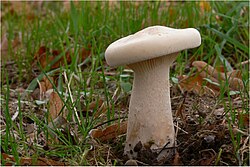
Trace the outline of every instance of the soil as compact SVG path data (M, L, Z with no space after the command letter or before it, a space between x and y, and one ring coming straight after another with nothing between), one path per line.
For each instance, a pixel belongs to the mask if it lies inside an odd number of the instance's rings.
M200 96L191 92L181 93L177 86L171 88L172 106L175 128L177 139L175 148L171 149L175 152L170 159L167 159L163 162L157 162L155 153L152 153L150 149L145 149L140 151L137 159L133 160L128 160L128 158L123 155L123 148L118 149L112 149L117 147L121 142L124 143L125 139L124 135L106 143L110 146L112 154L111 153L110 159L117 159L119 165L186 165L194 165L198 166L202 165L218 165L222 166L227 165L237 165L242 164L249 165L249 152L245 152L241 150L246 150L249 144L247 133L245 133L240 141L240 148L238 152L239 157L236 157L237 153L233 143L231 135L237 136L238 131L237 130L237 121L233 124L229 124L230 119L227 117L227 113L224 108L223 105L219 104L217 98L206 95ZM233 108L238 109L236 110L241 112L242 102L238 96L234 96L231 100L233 104ZM249 125L249 119L247 119L243 126L247 129ZM230 100L224 99L227 103ZM247 144L242 144L247 141ZM229 128L229 126L233 127L235 128Z

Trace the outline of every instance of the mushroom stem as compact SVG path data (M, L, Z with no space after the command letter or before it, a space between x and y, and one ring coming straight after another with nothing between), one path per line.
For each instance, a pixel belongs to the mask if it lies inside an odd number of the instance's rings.
M160 151L165 147L173 147L175 142L175 135L172 116L170 95L169 72L170 67L173 62L176 58L178 53L174 53L166 56L159 57L154 59L143 61L138 63L130 64L129 66L134 72L134 80L132 93L130 101L128 120L128 125L126 143L124 153L130 158L136 158L138 153L138 149L134 149L137 144L141 142L144 148L150 148L151 151L157 153L162 152L158 155L158 159L160 159L168 156L170 149L166 149L163 151Z

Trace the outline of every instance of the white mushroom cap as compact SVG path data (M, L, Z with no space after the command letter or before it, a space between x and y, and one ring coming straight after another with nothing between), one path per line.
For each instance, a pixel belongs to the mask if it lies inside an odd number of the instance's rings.
M200 34L196 29L192 28L180 29L176 29L163 26L153 26L144 29L134 34L120 39L110 44L105 53L105 57L108 64L111 66L125 65L134 63L163 56L181 51L186 49L198 47L201 43L201 39Z

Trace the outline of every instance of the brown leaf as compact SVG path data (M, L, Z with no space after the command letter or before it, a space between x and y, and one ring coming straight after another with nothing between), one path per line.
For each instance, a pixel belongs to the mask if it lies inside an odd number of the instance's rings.
M3 35L2 35L0 47L1 50L1 54L4 54L2 52L5 51L9 50L8 49L8 42L7 35L5 34Z
M208 94L212 96L214 96L218 94L219 87L218 89L217 86L210 85L212 88L209 87L205 85L203 85L204 80L203 79L200 75L195 75L197 74L190 76L189 77L184 75L178 77L180 88L189 92L193 92L200 95ZM207 84L209 85L209 83Z
M240 70L232 70L234 71L227 72L227 74L229 77L241 79L242 81L242 74Z
M81 61L83 61L88 57L90 56L91 52L91 45L89 44L87 49L83 48L81 49L80 53L81 59L82 57Z
M177 166L178 165L182 165L181 161L180 163L180 159L181 159L179 154L178 151L176 151L173 161L171 165Z
M97 100L99 101L94 101L89 104L88 109L87 111L87 109L85 106L83 109L84 112L88 111L89 110L93 110L100 107L103 103L103 100L101 99Z
M62 162L57 161L50 159L39 157L36 159L28 157L20 157L20 165L26 165L24 166L30 165L47 166L63 166L66 165ZM4 163L2 162L3 160L7 163L4 165L9 166L16 165L16 163L15 158L11 155L9 155L5 153L0 153L2 154L2 158L1 163Z
M189 76L182 75L184 76L179 76L178 79L180 81L179 84L182 88L188 91L193 91L197 93L199 93L201 89L202 81L202 77L199 75L194 75L187 77Z
M206 159L205 158L200 161L200 165L203 166L208 166L212 165L213 160L214 162L214 157L211 158L209 159L210 158Z
M104 129L95 129L91 130L90 135L93 138L98 139L102 141L106 141L117 137L118 135L125 134L127 130L127 121L119 123L117 123L109 126Z
M49 75L48 79L45 75L42 80L41 80L39 84L40 94L40 100L43 100L45 97L47 91L52 89L53 87L52 82L53 84L54 80L52 76L51 78Z
M49 120L51 121L58 117L59 114L63 107L63 103L61 99L57 93L58 92L52 92L50 96L49 103L49 118L50 118Z
M104 101L99 108L97 112L95 112L94 117L95 118L97 118L101 115L106 113L107 111L107 107Z
M205 72L207 76L205 77L214 76L218 78L219 76L217 75L221 74L215 69L211 66L206 63L207 62L201 61L194 61L192 64L192 66L196 67L199 72L203 71Z
M36 54L35 52L34 59L35 60L34 64L38 62L39 64L40 62L41 67L44 68L46 67L47 63L47 53L46 53L48 49L44 46L40 47L38 51L37 52Z
M216 66L215 69L219 72L224 72L225 70L224 66Z
M46 91L53 88L53 85L52 84L54 81L53 77L48 76L48 78L46 77L43 78L43 80L45 84ZM52 83L51 84L51 82L52 82Z
M15 53L18 47L21 43L20 41L21 41L18 35L16 35L14 39L10 41L10 43L9 42L7 38L7 36L8 35L4 34L1 39L0 49L1 53L1 60L9 60L12 58L8 56L9 48L10 47ZM10 46L8 45L12 45Z
M36 52L34 56L34 60L35 60L33 64L40 63L42 68L44 69L46 67L52 62L60 55L61 56L60 59L55 62L50 68L51 69L55 69L60 67L61 66L65 65L65 63L64 56L59 54L62 54L62 52L58 50L54 50L50 51L49 49L44 46L41 46L37 52ZM89 56L91 52L90 50L91 46L89 44L88 49L82 48L79 53L79 54L82 59L82 61L86 59ZM65 53L65 56L67 64L70 64L72 60L71 55L74 55L74 50L73 48L71 49Z
M61 53L59 50L53 50L51 54L53 56L50 56L50 60L51 60L50 62L46 62L46 66L47 65L56 59ZM59 68L61 65L64 65L64 60L63 55L61 58L52 65L51 69ZM71 62L70 55L66 53L66 59L68 64Z
M16 1L9 1L4 3L7 3L5 4L4 4L6 8L7 12L6 10L2 16L3 17L8 13L13 14L11 15L15 14L19 14L27 11L27 12L31 10L30 9L29 4L28 6L26 2Z
M245 113L244 113L240 110L238 110L238 114L237 119L238 117L239 122L241 122L243 127L246 128L250 127L249 126L249 114Z
M50 53L49 49L44 46L41 46L37 52L34 56L35 63L40 63L40 64L43 69L49 65L60 53L60 51L56 50L54 50ZM62 57L60 60L56 62L52 65L51 69L58 68L60 65Z
M203 152L203 149L201 153L202 159L200 159L200 161L199 165L206 166L212 165L212 163L216 157L215 154L215 152L211 149L212 150L207 149L209 150L204 150Z
M220 72L216 70L216 69L209 65L205 62L201 61L195 61L191 64L195 67L196 67L202 76L204 78L208 78L212 80L214 82L220 83L220 81L226 82L227 79L229 84L230 89L235 90L242 90L244 87L243 81L239 78L241 74L237 71L233 72L230 72L226 74L224 72Z

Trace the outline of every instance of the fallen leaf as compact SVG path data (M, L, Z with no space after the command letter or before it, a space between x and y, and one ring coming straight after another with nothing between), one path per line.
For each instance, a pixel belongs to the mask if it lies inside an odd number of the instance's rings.
M48 77L44 76L42 80L39 82L38 80L39 90L40 92L40 96L39 100L47 100L44 98L49 98L51 91L53 87L52 82L53 84L54 80L53 77L48 76L50 77Z
M80 51L81 59L82 57L81 61L83 61L88 57L90 56L91 52L91 47L90 43L87 47L87 49L86 49L83 47Z
M53 77L48 77L48 78L45 76L40 83L44 86L43 87L41 91L45 93L47 90L48 92L48 90L53 88L53 85L52 84L54 80Z
M91 133L89 133L92 138L98 139L102 141L106 141L117 137L118 135L125 134L127 130L127 121L124 122L118 123L117 123L109 126L104 129L94 129L89 132Z
M242 74L240 70L232 70L234 71L227 72L227 74L229 77L241 79L242 81Z
M63 52L62 52L58 50L54 50L50 51L50 49L42 45L34 55L34 60L33 65L36 65L34 64L39 63L44 70L46 68L53 69L59 68L59 67L64 65L64 57ZM81 61L85 60L91 53L91 44L90 46L89 44L87 49L83 48L79 51L79 54L81 58ZM65 56L67 64L70 64L72 60L71 55L74 55L74 50L72 47L70 50L65 53ZM53 62L54 62L54 64L50 64ZM50 65L51 65L51 67L47 67Z
M39 157L37 159L28 157L22 157L18 158L20 159L20 164L18 165L25 165L25 166L29 165L46 166L64 166L65 164L65 163L57 161L50 159ZM7 153L1 153L2 157L1 160L1 164L3 164L3 160L5 161L5 165L7 166L11 166L16 165L16 162L14 156L6 154Z
M1 11L1 19L3 19L7 14L16 15L22 15L26 16L26 19L29 20L33 20L35 17L34 8L39 9L37 8L41 8L42 2L42 1L29 2L15 1L8 1L6 5L5 3L5 9L2 13Z
M173 161L171 165L177 166L178 165L182 165L181 161L180 160L181 158L178 152L179 151L176 151Z
M219 72L224 72L225 70L224 66L216 66L215 69Z
M107 112L107 106L104 101L99 108L97 112L95 112L94 117L94 118L98 118L99 117Z
M199 75L193 74L195 75L189 76L184 76L186 75L180 76L178 77L180 88L189 92L193 92L199 95L202 95L207 94L213 96L215 96L219 94L219 87L215 85L210 85L212 84L207 83L207 85L202 84L204 83L204 82L203 78ZM209 84L210 86L210 87L208 86Z
M201 154L202 159L200 159L200 161L199 165L206 166L212 165L212 163L216 157L215 155L216 153L211 149L212 150L208 149L206 150L202 150L200 154Z
M49 121L51 121L58 117L63 107L63 103L61 99L57 93L58 92L52 92L49 99Z
M0 49L1 53L1 61L5 60L9 60L12 58L10 57L9 56L9 48L10 48L14 51L12 52L16 52L18 47L21 43L20 40L21 42L19 35L15 35L15 38L9 42L9 41L6 34L4 34L1 39Z
M34 59L35 60L34 64L38 62L39 62L42 68L46 67L46 61L47 63L46 58L47 60L46 56L47 48L45 46L41 46L37 52L36 54L35 52Z
M241 73L237 71L233 72L226 73L217 71L216 69L209 65L205 62L201 61L194 61L192 64L193 66L197 68L200 73L200 76L201 74L203 78L209 78L213 81L219 83L221 82L219 81L223 81L225 82L227 80L229 84L229 87L233 90L242 90L244 87L243 81L239 78L237 77L240 77Z
M249 114L247 113L243 113L245 112L241 109L238 109L237 112L238 113L237 117L239 121L239 124L243 124L241 125L245 128L248 128L250 124L249 123Z
M244 87L242 79L241 73L239 70L235 70L225 73L225 69L220 66L220 67L216 69L209 65L205 62L201 61L194 61L191 65L197 68L197 72L194 74L190 76L180 76L178 77L180 88L183 90L196 92L194 93L201 95L205 94L205 93L210 95L215 96L219 95L220 91L221 84L225 84L227 80L229 85L229 89L232 91L239 91L243 89Z
M50 52L48 48L44 46L41 46L37 52L34 56L35 63L37 63L38 62L44 70L55 58L56 60L56 57L60 55L60 51L56 50L54 50ZM60 60L56 61L52 66L51 69L57 68L59 67L62 62L63 64L63 60L62 58L64 57L61 57Z
M101 99L97 100L99 101L94 101L89 104L88 108L86 107L83 108L83 111L86 112L90 110L98 109L103 103L103 100Z

